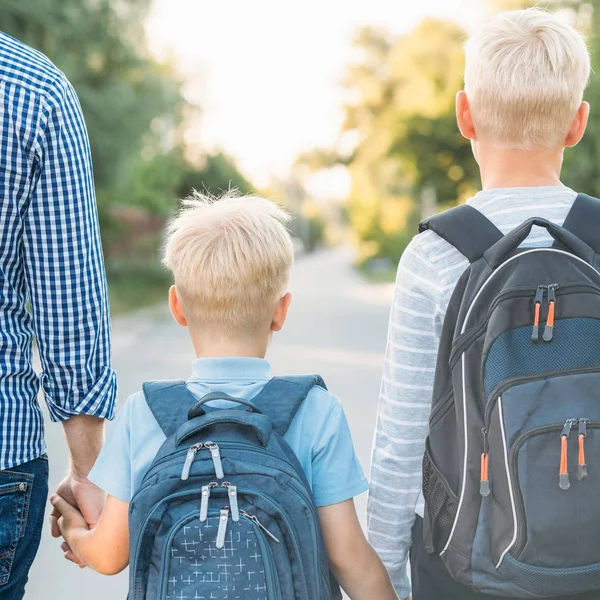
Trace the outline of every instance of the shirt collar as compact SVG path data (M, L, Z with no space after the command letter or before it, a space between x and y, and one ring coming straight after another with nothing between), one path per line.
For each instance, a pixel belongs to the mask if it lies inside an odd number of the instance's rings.
M484 207L490 201L496 201L501 198L509 199L514 198L522 201L525 196L528 204L547 203L549 198L572 195L576 195L574 191L568 187L559 185L560 186L543 186L523 187L501 188L493 188L480 191L468 200L466 203L476 208Z
M206 358L198 359L193 363L191 381L219 381L242 380L251 381L268 380L271 378L270 371L270 364L267 360L253 357L222 357L218 358Z

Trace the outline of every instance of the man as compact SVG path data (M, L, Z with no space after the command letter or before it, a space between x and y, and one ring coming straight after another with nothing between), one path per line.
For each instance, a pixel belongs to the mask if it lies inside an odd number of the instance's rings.
M560 178L564 149L576 145L585 131L590 106L582 101L590 70L589 54L582 38L575 30L549 13L532 9L500 14L466 44L465 91L458 93L456 105L458 125L462 134L472 142L473 151L480 168L483 190L468 201L470 205L481 212L504 234L531 217L543 217L562 226L577 194L561 184ZM444 317L453 291L469 261L431 230L415 237L400 260L381 391L369 503L369 532L371 542L385 563L400 598L408 597L411 590L407 572L407 559L410 550L414 600L465 600L484 597L452 580L440 558L425 552L423 538L424 501L421 492L421 465L428 426L436 361ZM528 246L551 246L552 238L541 228L526 240Z
M59 493L81 509L88 523L95 523L103 504L103 493L86 479L103 442L103 419L113 417L117 381L110 367L110 330L107 294L94 193L93 174L86 129L76 95L63 74L46 57L6 35L0 34L0 469L0 600L22 599L29 570L39 546L48 488L48 465L43 434L42 414L36 398L41 385L52 421L62 421L71 459L70 472L59 487ZM33 370L32 344L35 334L43 368L40 377ZM53 535L60 534L54 521Z

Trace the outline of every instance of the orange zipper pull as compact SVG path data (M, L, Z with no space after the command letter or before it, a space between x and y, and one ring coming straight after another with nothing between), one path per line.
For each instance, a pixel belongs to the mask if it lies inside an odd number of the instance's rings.
M541 309L544 297L545 286L538 286L535 298L535 312L531 340L536 344L539 340L539 325Z
M567 490L570 488L570 484L568 470L568 439L573 425L577 423L577 419L568 419L565 424L561 433L561 452L559 476L559 485L562 490Z
M553 338L553 332L555 320L555 316L556 300L555 290L559 288L557 284L553 284L548 287L549 310L543 337L543 341L550 342Z
M481 456L481 466L480 489L480 493L482 497L486 497L490 495L489 470L489 459L488 448L487 431L484 427L482 431L484 438L484 450Z
M584 446L587 433L587 423L589 423L589 419L579 419L579 433L578 437L579 445L579 451L577 473L577 478L580 482L587 477L587 468L585 456L585 448Z

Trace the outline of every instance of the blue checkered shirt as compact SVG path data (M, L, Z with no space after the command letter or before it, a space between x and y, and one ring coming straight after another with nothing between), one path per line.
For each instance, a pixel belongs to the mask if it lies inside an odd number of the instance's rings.
M0 32L0 424L0 470L24 463L44 454L43 417L36 398L41 386L52 421L61 421L81 413L109 419L113 416L116 391L116 377L110 366L110 327L106 283L95 200L92 167L86 128L75 92L63 74L44 56ZM34 372L32 348L35 335L42 364L41 375Z

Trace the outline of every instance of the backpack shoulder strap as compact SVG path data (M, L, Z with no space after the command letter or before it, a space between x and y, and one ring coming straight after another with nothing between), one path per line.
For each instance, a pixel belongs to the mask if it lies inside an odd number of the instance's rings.
M275 430L282 436L286 433L300 406L315 385L327 389L323 379L318 375L306 375L304 376L276 377L271 379L257 396L251 402L262 412L270 416Z
M187 421L189 409L196 404L198 400L188 389L184 380L166 380L164 381L152 381L144 383L143 390L147 404L167 438L174 434L179 427Z
M478 210L469 205L461 205L423 220L419 225L419 232L421 233L427 230L431 230L452 245L472 263L481 258L486 251L504 236L497 227Z
M563 225L563 227L579 238L593 249L596 254L600 254L600 200L584 194L578 194L570 211Z

